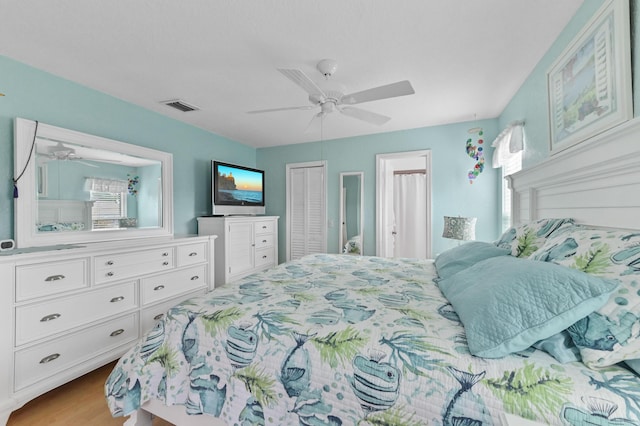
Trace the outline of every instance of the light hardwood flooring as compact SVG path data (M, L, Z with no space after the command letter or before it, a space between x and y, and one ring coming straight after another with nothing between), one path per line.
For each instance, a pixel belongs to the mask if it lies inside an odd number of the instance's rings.
M75 380L59 387L31 401L18 410L12 413L6 426L111 426L122 425L127 418L123 417L113 418L107 406L104 394L104 383L116 362L106 365ZM153 421L153 426L169 426L172 424L156 417Z

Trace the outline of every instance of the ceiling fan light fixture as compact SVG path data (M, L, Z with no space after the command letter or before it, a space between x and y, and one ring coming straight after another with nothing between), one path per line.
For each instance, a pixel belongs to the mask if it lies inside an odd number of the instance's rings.
M337 61L330 59L323 59L318 63L316 67L321 74L328 78L332 76L336 72L337 68Z

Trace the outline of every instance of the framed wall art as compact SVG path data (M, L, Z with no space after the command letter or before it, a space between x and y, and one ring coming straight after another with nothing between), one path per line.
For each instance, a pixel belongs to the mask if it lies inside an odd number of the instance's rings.
M632 113L629 5L627 0L608 0L574 39L560 56L552 65L547 74L548 99L550 130L550 151L552 155L568 148L631 118Z

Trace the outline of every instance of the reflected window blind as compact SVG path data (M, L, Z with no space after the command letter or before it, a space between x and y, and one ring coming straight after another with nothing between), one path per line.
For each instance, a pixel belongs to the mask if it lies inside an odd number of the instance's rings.
M93 229L100 229L119 228L119 219L126 217L126 197L124 192L110 192L90 191L90 200L93 201L92 215Z

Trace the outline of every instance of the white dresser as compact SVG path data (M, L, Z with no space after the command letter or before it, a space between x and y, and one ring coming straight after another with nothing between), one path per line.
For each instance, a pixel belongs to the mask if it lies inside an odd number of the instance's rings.
M215 280L217 285L229 283L252 273L268 269L277 265L278 261L278 216L227 216L223 217L198 217L198 234L203 235L215 235L219 237L215 240L217 255L215 259Z
M4 253L0 257L0 331L0 363L4 366L0 371L0 424L4 424L12 411L39 395L119 357L172 306L188 298L214 289L214 236L186 236L182 237L139 239L50 248L36 248Z

